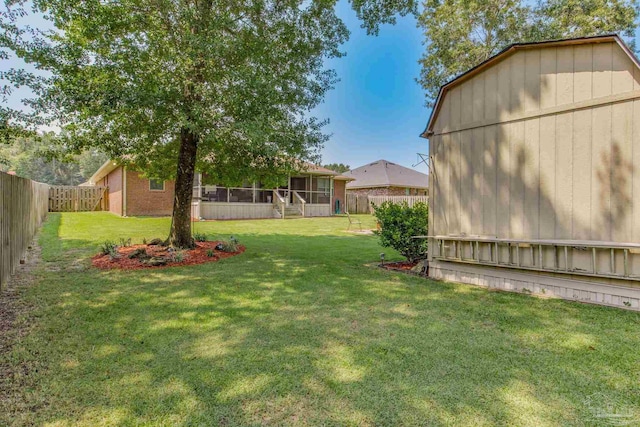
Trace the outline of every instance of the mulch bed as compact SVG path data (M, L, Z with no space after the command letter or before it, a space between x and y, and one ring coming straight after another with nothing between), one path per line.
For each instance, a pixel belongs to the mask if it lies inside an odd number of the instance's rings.
M118 257L113 259L110 255L99 254L92 257L92 265L98 268L106 270L111 269L123 269L127 270L150 269L192 265L214 262L241 254L245 251L245 247L239 244L237 252L226 252L214 249L221 241L210 241L206 242L196 242L196 248L188 250L182 250L183 260L179 262L173 260L173 254L168 247L157 245L133 245L125 247L117 247ZM150 265L142 259L138 258L129 258L130 253L142 248L146 249L147 256L157 258L163 258L167 259L167 263L163 265ZM207 251L213 250L214 256L208 256Z
M416 265L417 265L417 262L400 261L398 262L390 262L379 265L380 267L388 270L401 271L411 271L412 268Z

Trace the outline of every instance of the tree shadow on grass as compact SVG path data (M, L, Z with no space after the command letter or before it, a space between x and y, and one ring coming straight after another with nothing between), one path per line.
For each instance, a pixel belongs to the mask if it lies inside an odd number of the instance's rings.
M24 352L38 348L50 367L37 380L50 405L33 414L36 423L101 425L264 425L303 424L344 425L506 424L527 425L583 424L590 414L584 402L592 393L603 392L625 407L637 407L640 403L633 391L639 374L640 316L636 313L484 290L464 285L446 284L366 267L381 252L374 237L235 234L249 248L243 255L215 263L153 271L69 271L60 279L57 273L44 273L37 297L44 298L40 325L22 346ZM90 242L76 242L79 247L91 247Z

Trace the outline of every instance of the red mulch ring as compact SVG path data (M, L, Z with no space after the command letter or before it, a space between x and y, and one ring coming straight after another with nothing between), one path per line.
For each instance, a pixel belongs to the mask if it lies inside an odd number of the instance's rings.
M395 262L385 263L379 266L383 268L390 270L409 271L416 265L417 265L417 262L399 261L400 262Z
M124 269L128 270L145 269L152 269L169 267L193 265L211 262L241 254L245 251L245 247L241 245L238 246L239 250L236 252L225 252L214 249L220 241L210 241L206 242L196 242L196 248L189 250L181 250L184 257L181 262L176 262L171 258L174 253L170 252L168 247L157 245L134 245L126 247L118 247L117 251L119 255L117 258L113 258L109 255L99 254L92 257L92 265L100 269ZM150 265L138 258L128 258L131 253L140 248L144 248L149 257L167 258L167 263L163 265ZM207 256L208 250L213 250L215 256Z

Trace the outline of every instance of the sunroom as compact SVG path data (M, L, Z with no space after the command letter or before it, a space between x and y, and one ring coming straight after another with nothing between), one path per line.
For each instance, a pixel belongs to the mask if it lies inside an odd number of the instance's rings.
M279 218L330 216L341 206L336 202L334 182L336 178L341 179L348 179L331 170L315 166L304 172L289 177L287 185L277 188L268 188L257 182L246 182L242 185L237 187L228 187L221 185L212 185L204 184L201 174L196 174L194 181L194 189L192 207L192 217L203 220L224 219Z

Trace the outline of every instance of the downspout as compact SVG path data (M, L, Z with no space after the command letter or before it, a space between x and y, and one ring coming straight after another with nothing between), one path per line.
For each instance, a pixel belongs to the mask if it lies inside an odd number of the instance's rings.
M123 178L122 183L123 181L122 202L122 216L125 217L127 216L127 170L126 166L123 166Z

